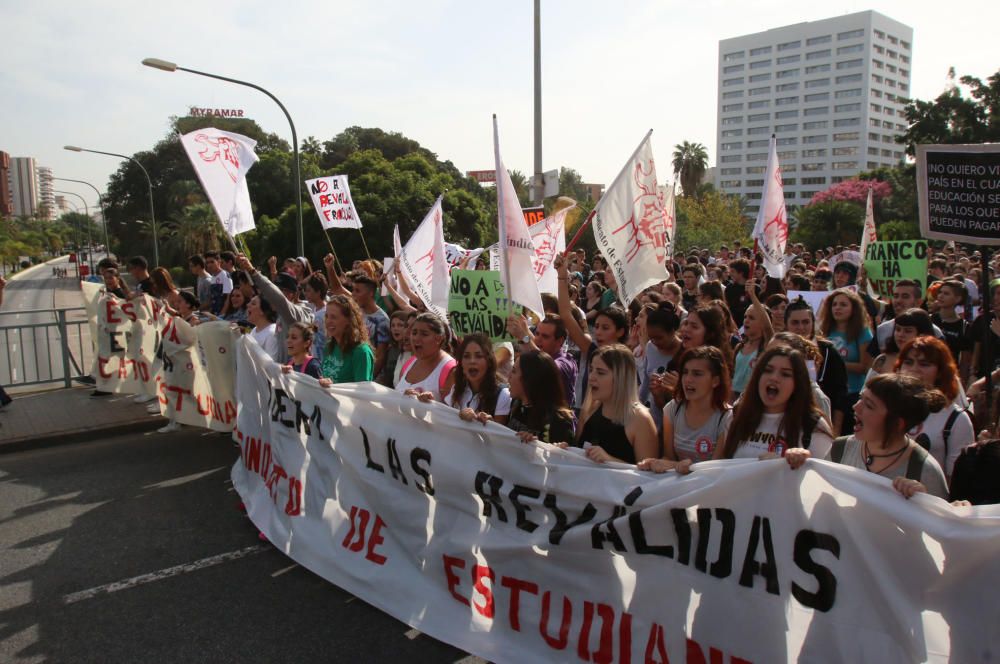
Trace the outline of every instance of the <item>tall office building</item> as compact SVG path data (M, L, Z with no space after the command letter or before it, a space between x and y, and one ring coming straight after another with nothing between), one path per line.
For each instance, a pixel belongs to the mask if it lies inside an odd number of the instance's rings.
M10 184L10 157L8 153L0 151L0 218L13 216L13 199Z
M814 194L866 170L897 164L904 156L903 147L894 140L908 128L903 117L904 100L909 97L912 56L912 29L877 12L866 11L834 18L792 25L719 41L717 164L716 185L722 192L744 196L749 203L748 211L755 214L759 207L771 134L776 136L778 156L782 169L786 204L806 205Z
M10 187L13 199L13 214L17 217L26 217L35 215L38 211L39 184L35 160L29 157L16 157L11 159L10 180Z
M53 174L51 168L38 166L37 170L39 187L38 210L38 214L42 219L53 220L58 216L58 212L55 199Z

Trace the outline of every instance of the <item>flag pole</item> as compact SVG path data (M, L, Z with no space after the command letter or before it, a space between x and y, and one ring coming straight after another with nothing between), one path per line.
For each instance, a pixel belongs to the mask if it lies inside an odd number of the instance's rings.
M503 179L500 174L501 161L499 151L498 124L495 112L492 116L493 122L493 131L495 162L497 196L498 206L498 226L499 248L501 259L501 274L508 307L508 314L513 314L513 302L511 295L509 268L507 264L507 254L505 249L507 240L506 233L504 202L504 195L501 189Z
M343 266L340 262L333 245L329 229L324 229L324 235L328 241L329 246L332 254L334 258L336 265L339 265L341 273L344 273Z
M369 261L371 261L372 257L368 249L363 232L359 225L358 230L363 246L365 252Z

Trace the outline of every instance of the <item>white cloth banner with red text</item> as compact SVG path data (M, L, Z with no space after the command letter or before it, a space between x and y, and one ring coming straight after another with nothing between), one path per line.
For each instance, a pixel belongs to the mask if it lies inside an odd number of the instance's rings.
M657 184L655 164L650 141L650 131L595 207L592 225L598 251L603 254L615 276L621 301L626 306L645 289L668 278L665 265L666 253L666 217L665 202Z
M534 254L532 258L532 267L537 281L539 293L558 294L558 274L553 265L555 256L560 255L566 251L565 228L566 215L576 206L569 206L533 225L529 229L534 247Z
M424 303L427 308L447 320L448 291L450 287L448 266L444 244L442 198L439 197L401 251L398 256L402 276L412 290Z
M252 230L255 226L246 177L247 172L259 159L254 150L257 141L245 136L212 128L204 128L181 136L180 140L205 191L224 228L231 237Z
M776 140L772 135L760 207L752 234L756 249L763 256L763 262L769 276L779 279L783 278L786 270L785 257L785 249L789 232L780 167L776 149Z
M639 472L622 464L594 464L576 450L521 443L511 431L496 424L466 423L444 404L426 404L372 383L340 384L324 389L304 374L287 374L248 338L237 341L238 459L230 474L254 524L294 561L428 635L492 661L705 662L845 661L849 662L978 661L983 653L1000 652L1000 602L1000 506L957 509L927 494L904 500L882 477L826 462L812 461L794 472L784 461L707 461L686 477Z
M108 293L103 284L81 282L83 297L95 353L91 373L97 390L119 394L139 394L152 395L156 393L156 375L160 367L156 357L158 331L162 307L157 301L145 295L132 300L123 300Z
M324 229L343 228L360 229L362 226L350 192L347 175L335 175L306 180L314 207Z

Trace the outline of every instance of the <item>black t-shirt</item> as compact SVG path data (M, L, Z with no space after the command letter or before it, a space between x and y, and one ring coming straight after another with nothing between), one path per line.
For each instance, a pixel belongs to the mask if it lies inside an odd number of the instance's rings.
M747 294L745 285L732 283L725 288L725 299L728 307L737 327L742 327L746 311L749 306L751 301L749 295Z
M148 295L153 295L153 285L151 280L152 279L148 278L138 282L137 289L141 292Z
M985 376L987 367L994 369L1000 367L1000 337L994 331L992 333L990 352L990 357L986 357L985 353L982 354L980 360L980 366L974 367L979 377ZM975 344L979 344L983 343L986 327L996 316L992 313L987 314L983 314L977 317L968 331L968 336L971 343Z
M685 289L682 292L682 305L684 309L690 312L697 306L698 299L698 293L689 293Z
M948 346L957 365L961 352L970 351L973 346L969 337L969 332L970 324L965 320L961 318L951 322L946 322L942 320L940 314L936 313L931 316L932 322L940 328L943 335L943 339Z

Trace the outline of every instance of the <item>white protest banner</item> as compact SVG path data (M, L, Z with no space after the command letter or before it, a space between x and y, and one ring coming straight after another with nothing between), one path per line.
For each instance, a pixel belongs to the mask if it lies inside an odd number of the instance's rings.
M664 198L665 222L665 236L666 258L672 260L674 253L674 243L676 232L676 182L679 178L679 174L675 173L674 182L670 187L660 187L661 196Z
M500 267L500 261L499 244L489 245L487 249L489 256L489 269L495 271L499 271Z
M577 206L573 205L562 209L549 217L531 226L529 230L534 246L534 254L532 258L532 267L537 281L539 293L558 294L558 279L557 272L553 266L555 256L560 255L566 251L565 231L565 222L567 214Z
M255 229L246 177L247 172L259 160L254 151L257 142L245 136L206 127L181 136L180 140L205 191L226 232L231 236Z
M92 369L92 374L96 381L95 389L118 394L154 394L156 389L155 376L159 366L156 360L157 324L162 308L159 302L145 295L129 300L123 300L107 292L102 284L82 282L84 298L91 330L91 338L95 343L95 362Z
M234 392L235 372L234 341L239 334L227 321L215 321L192 326L180 318L164 314L164 322L158 354L163 368L156 374L157 394L162 414L179 423L202 427L221 432L232 431L236 420L236 404Z
M616 278L619 298L626 307L642 290L669 278L665 268L666 248L665 244L666 220L665 202L659 192L650 140L651 129L619 174L601 198L593 213L593 229L598 249L603 254Z
M777 154L775 138L772 134L764 182L764 187L756 221L752 234L756 250L761 253L765 267L769 276L779 279L783 278L786 268L784 254L789 231L784 198L782 178Z
M645 474L623 464L593 464L578 451L522 443L504 426L461 422L454 408L420 402L373 383L341 384L325 389L303 374L286 374L249 339L237 341L239 416L235 438L242 452L231 473L253 522L277 548L307 568L416 629L490 661L703 662L843 661L848 662L980 661L983 653L1000 652L1000 604L995 597L1000 578L1000 505L956 509L939 499L922 494L905 501L880 475L815 460L793 472L784 461L711 461L698 464L689 476Z
M458 266L464 259L468 258L470 262L470 267L475 265L471 261L479 257L486 249L484 248L466 249L457 244L446 242L444 243L446 260L449 266L453 268Z
M395 257L385 257L383 260L383 269L384 281L381 286L380 293L383 297L390 295L387 286L388 284L398 291L399 287L397 283L396 276L393 268L395 260Z
M402 275L411 289L424 303L426 307L446 320L447 315L448 293L450 286L448 266L444 247L442 197L440 195L398 256Z
M360 229L362 226L350 193L347 175L335 175L306 180L316 212L324 229L339 228Z
M822 304L825 299L832 291L797 291L793 290L787 292L788 301L792 302L800 298L809 303L814 313L814 315L818 317Z
M510 300L532 311L540 317L545 316L533 263L535 255L535 247L509 174L500 155L497 118L493 115L493 132L496 170L496 185L498 205L499 244L500 264L499 269L505 292Z
M842 262L846 262L860 268L862 263L862 255L859 251L849 250L845 250L830 257L828 260L829 267L831 271L835 271L838 264Z
M859 253L862 260L857 264L862 267L863 258L866 254L867 248L869 244L878 241L877 232L874 219L873 200L873 186L869 184L869 189L866 202L866 213ZM866 289L868 294L873 300L877 297L871 285L870 281L866 281Z

